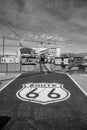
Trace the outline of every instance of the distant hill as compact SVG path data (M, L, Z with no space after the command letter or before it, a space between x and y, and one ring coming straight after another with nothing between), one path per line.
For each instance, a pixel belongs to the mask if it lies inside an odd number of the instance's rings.
M61 56L68 57L83 57L87 56L87 53L75 53L77 54L69 53L62 53Z

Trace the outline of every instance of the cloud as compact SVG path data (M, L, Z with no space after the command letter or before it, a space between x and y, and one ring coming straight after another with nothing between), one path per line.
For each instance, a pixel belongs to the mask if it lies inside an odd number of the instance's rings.
M20 12L24 9L25 3L25 1L23 0L0 0L0 7L1 7L0 11L3 10L7 11L9 9L15 9L15 10Z
M59 21L65 22L64 23L66 27L66 24L69 24L69 26L73 26L71 29L77 26L78 26L78 28L82 26L86 27L87 15L87 0L4 0L0 0L0 18L4 20L6 22L11 26L21 29L29 30L29 29L34 31L34 27L36 30L36 31L41 30L41 31L46 30L50 31L52 27L52 31L54 27L55 30L58 23L60 26ZM35 10L34 11L32 15L32 9L33 9L37 7L42 3L46 2L48 1L48 3L44 5L40 8L38 8ZM83 20L85 17L85 21ZM56 21L56 26L55 24ZM68 30L68 25L67 28ZM53 20L54 19L56 20ZM75 30L76 32L76 29Z
M24 9L25 5L25 1L23 0L13 0L13 1L16 5L19 12L20 12Z

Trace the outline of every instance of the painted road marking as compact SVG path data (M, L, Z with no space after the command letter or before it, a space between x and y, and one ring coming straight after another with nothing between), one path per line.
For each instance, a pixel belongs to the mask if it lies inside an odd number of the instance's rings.
M83 93L77 86L73 80L71 80L69 76L65 74L49 73L46 75L43 73L34 74L30 73L24 73L13 82L6 87L0 94L0 116L2 116L2 115L10 117L15 120L17 117L21 117L18 119L21 119L22 116L24 120L19 120L23 122L20 122L20 123L27 128L27 126L29 125L25 124L26 119L31 119L32 122L34 119L34 123L40 128L46 129L46 128L51 130L51 128L55 129L62 129L63 127L68 130L72 129L77 130L86 130L87 128L87 98ZM69 91L71 93L70 97L66 100L62 102L58 102L45 105L37 104L34 102L27 102L23 101L16 97L16 93L22 88L22 84L30 83L31 82L36 82L34 83L41 82L49 82L61 83L63 84L65 89ZM33 92L31 89L31 93L28 93L27 97L31 98L35 96L39 96L35 93L39 92L35 88L31 88L35 90ZM55 98L56 96L56 92L54 89L53 91L51 90L50 94L47 96L52 96L50 97ZM14 125L11 121L8 129L13 128L15 124ZM41 91L39 91L41 93L46 90L41 88ZM15 129L20 129L17 124L15 127ZM20 127L22 127L21 124ZM14 117L15 115L15 119ZM45 120L45 124L44 122Z
M28 101L42 104L44 105L56 102L58 102L66 100L70 97L70 92L66 89L63 87L63 84L57 83L53 82L55 83L43 83L45 82L41 83L32 83L34 82L31 83L23 84L23 86L16 94L16 96L20 99L24 101Z
M15 78L10 81L4 86L1 88L0 87L0 91L1 91L5 88L11 83L19 77L22 73L21 73L19 74L15 77Z

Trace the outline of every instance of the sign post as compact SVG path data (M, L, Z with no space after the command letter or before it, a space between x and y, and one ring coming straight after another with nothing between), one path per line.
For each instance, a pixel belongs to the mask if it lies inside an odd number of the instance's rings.
M6 76L8 72L8 63L6 63Z

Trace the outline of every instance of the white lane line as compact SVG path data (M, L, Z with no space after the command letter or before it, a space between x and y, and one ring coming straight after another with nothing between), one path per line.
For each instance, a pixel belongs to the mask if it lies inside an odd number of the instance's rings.
M5 88L11 83L15 80L17 79L15 78L17 78L23 73L18 74L14 79L13 79L4 86L1 88L0 87L0 91L1 91Z
M67 72L67 74L69 77L77 86L84 94L86 97L87 95L87 94L83 88L71 77L71 74L70 76Z

